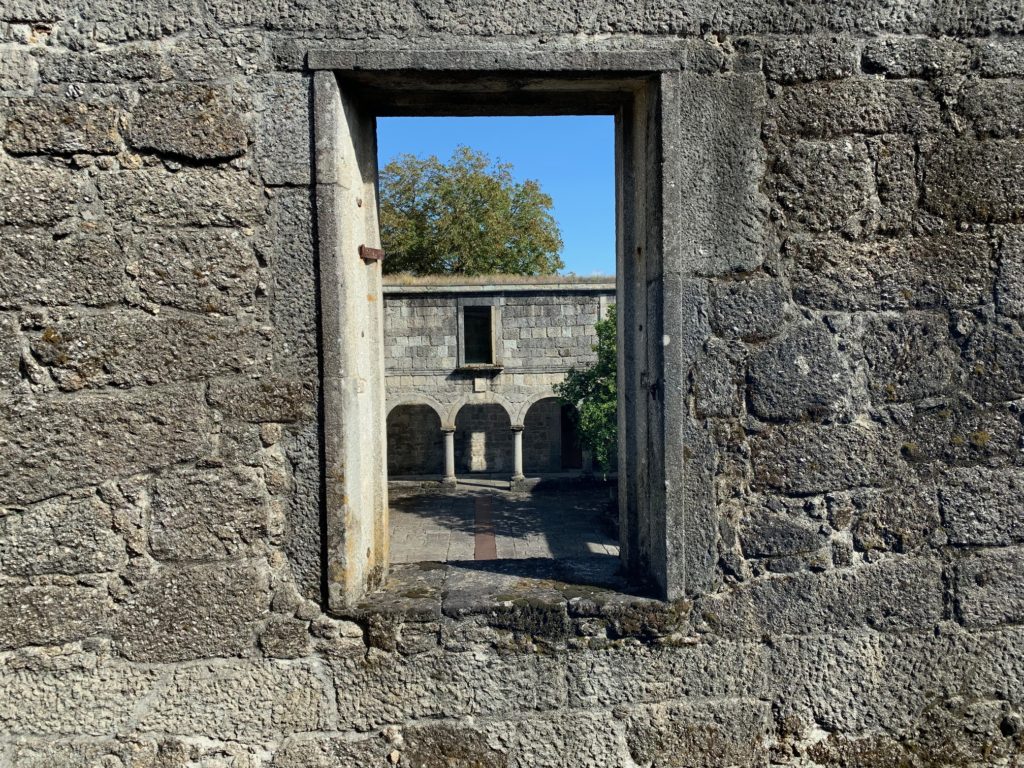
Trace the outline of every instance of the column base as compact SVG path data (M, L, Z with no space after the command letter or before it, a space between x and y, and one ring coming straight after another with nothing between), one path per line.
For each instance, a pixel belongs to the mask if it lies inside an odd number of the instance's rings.
M443 486L449 488L453 488L457 486L457 477L453 476L449 477L444 477L441 482Z
M526 484L526 480L525 476L521 474L517 474L512 476L510 480L510 490L520 490L524 488Z

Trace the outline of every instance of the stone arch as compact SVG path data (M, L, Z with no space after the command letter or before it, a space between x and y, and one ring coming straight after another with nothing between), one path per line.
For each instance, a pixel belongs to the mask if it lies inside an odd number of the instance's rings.
M514 416L516 425L524 425L526 416L529 411L537 402L550 398L555 398L556 396L552 388L548 388L543 391L532 395L520 405Z
M461 472L476 473L507 473L513 471L513 454L514 446L511 420L508 409L504 404L491 400L476 399L464 403L454 415L454 435L456 468Z
M534 398L523 414L523 467L526 474L569 471L583 469L582 454L574 417L575 407L562 402L557 396Z
M387 468L389 477L402 476L439 475L444 471L444 448L440 414L430 403L412 401L396 404L388 410L386 421L387 439Z
M462 408L467 405L481 405L492 404L501 407L509 418L510 424L520 424L516 419L516 410L504 397L490 393L476 393L464 396L455 401L447 410L447 419L443 421L443 427L448 428L455 428L457 415Z
M402 406L413 405L420 405L430 407L436 414L442 425L444 425L447 409L437 400L429 395L419 394L400 395L393 400L389 400L386 405L386 416L390 416L394 409Z

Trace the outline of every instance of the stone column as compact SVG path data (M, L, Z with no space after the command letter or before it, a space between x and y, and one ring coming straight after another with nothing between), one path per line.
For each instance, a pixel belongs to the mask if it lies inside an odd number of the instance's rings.
M445 454L443 483L446 485L456 485L457 481L455 470L455 450L454 445L455 427L442 427L442 432L444 436L444 446Z
M524 479L523 468L523 425L513 425L512 428L514 444L514 454L512 483L513 487Z

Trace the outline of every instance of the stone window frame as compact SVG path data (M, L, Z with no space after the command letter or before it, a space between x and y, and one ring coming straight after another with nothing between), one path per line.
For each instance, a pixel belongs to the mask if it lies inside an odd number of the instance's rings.
M702 338L702 310L685 305L700 301L699 276L720 232L701 232L700 227L717 219L719 173L735 174L732 157L715 149L720 137L700 124L715 107L717 84L683 85L683 73L685 53L668 51L523 51L391 50L385 49L308 50L305 64L313 73L315 176L322 356L323 522L324 591L327 610L342 613L383 580L387 572L387 502L382 341L373 337L382 325L379 263L356 264L358 244L376 245L376 117L393 115L612 114L616 119L617 314L619 327L620 550L625 573L669 601L702 592L713 580L715 523L706 434L694 427L688 409L688 372ZM690 104L690 117L683 116L682 94L710 102ZM691 170L675 160L685 152L699 161ZM375 397L359 403L358 392L379 389L379 409Z
M469 371L494 371L503 368L503 361L501 308L505 301L500 297L458 297L457 302L457 351L458 369ZM480 307L489 306L491 310L490 320L491 338L491 362L486 364L471 364L466 362L465 345L465 319L464 308L469 307Z

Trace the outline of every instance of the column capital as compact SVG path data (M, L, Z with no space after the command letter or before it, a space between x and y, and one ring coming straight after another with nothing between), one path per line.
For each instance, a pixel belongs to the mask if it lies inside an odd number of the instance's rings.
M524 425L522 424L513 424L510 429L514 432L520 432L524 431Z
M447 434L453 434L457 429L453 426L442 426L440 429L441 432Z

